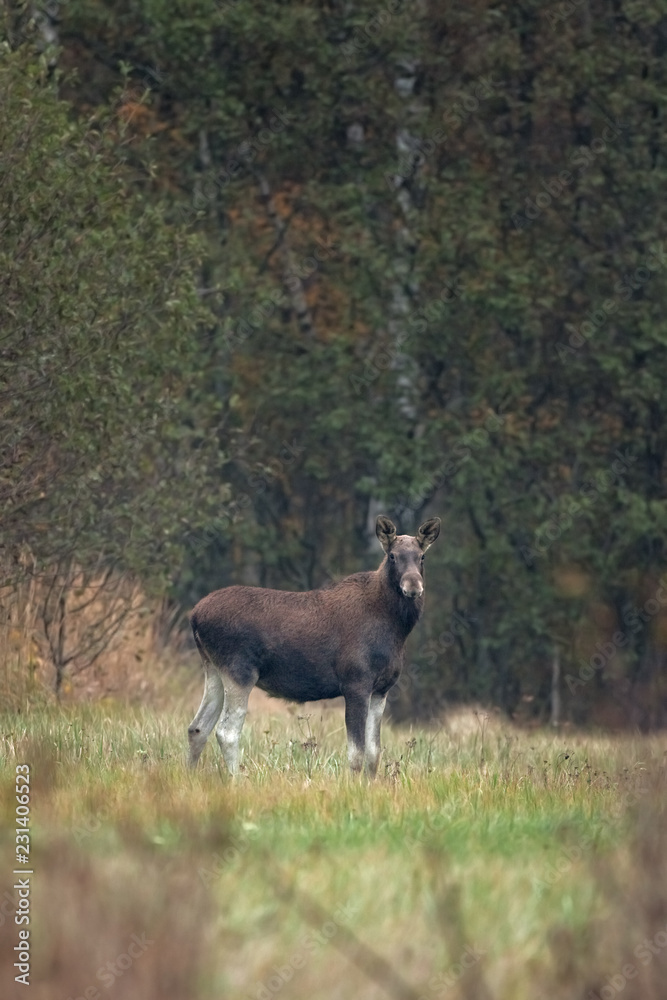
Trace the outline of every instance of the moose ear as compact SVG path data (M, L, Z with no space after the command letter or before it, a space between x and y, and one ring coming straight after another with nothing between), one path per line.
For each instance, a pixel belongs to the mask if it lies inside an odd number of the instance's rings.
M441 520L437 516L428 520L421 525L417 532L416 539L423 553L434 543L440 532Z
M387 552L395 540L397 532L394 524L386 515L378 515L376 519L376 534L385 552Z

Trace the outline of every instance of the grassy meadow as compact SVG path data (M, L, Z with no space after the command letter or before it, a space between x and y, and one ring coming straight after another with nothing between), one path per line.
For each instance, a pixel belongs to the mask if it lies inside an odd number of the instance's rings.
M17 929L2 904L3 996L60 1000L117 996L127 1000L211 1000L219 998L479 998L521 1000L600 997L667 998L667 908L667 738L520 731L483 712L459 711L429 730L384 726L382 764L377 781L347 775L342 713L313 706L286 711L282 704L259 698L242 737L242 774L231 782L212 737L196 773L185 770L186 728L197 705L196 689L156 704L122 704L110 699L56 705L45 698L1 716L2 878L10 890L14 860L15 764L31 764L32 972L29 988L12 981Z

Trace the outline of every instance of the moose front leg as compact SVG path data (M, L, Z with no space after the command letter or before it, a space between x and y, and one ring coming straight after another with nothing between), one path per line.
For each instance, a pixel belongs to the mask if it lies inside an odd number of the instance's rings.
M363 766L366 746L366 730L369 711L370 693L364 693L356 690L344 692L345 702L345 721L347 733L348 755L348 763L352 772L360 772Z
M368 773L372 776L376 776L381 749L380 735L382 718L386 703L387 694L373 693L370 698L369 708L366 722L365 741L365 763Z

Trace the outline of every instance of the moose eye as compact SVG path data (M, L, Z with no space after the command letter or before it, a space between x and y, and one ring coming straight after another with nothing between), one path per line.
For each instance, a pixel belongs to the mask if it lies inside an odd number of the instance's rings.
M391 554L390 554L389 558L392 563L395 562L395 555Z

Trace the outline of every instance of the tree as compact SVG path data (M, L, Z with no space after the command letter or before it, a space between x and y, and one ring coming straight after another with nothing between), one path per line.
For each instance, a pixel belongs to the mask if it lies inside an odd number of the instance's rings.
M162 592L183 558L185 536L210 521L227 495L219 473L222 454L196 398L200 381L196 365L201 327L208 317L196 290L201 245L194 235L167 222L162 211L129 189L126 173L114 154L123 138L128 96L121 92L114 112L86 124L76 123L67 104L58 99L49 62L26 45L13 52L5 45L0 55L0 146L3 150L0 198L0 555L6 580L28 570L49 580L51 594L68 591L70 583L93 567L115 587L118 572L142 578L144 588ZM45 622L54 618L45 604Z
M84 51L105 99L119 79L119 54L135 85L149 85L154 93L150 153L161 164L151 188L139 168L145 152L129 152L147 196L168 201L208 241L203 283L215 316L205 362L209 392L224 396L218 430L236 444L228 470L239 512L254 528L240 527L230 548L213 547L192 572L201 586L238 579L253 564L258 582L301 587L358 566L367 555L369 514L379 503L410 527L426 512L444 514L446 544L433 557L432 615L426 618L422 662L429 688L448 697L482 697L515 712L524 697L546 714L556 647L562 651L563 676L588 658L629 606L648 599L664 565L665 359L663 228L664 3L647 9L592 0L563 12L531 1L508 7L364 2L350 6L244 0L223 5L203 0L184 8L159 2L121 3L72 0L60 31L66 52ZM664 650L650 624L580 696L566 695L565 712L583 720L593 702L617 690L614 673L632 686L655 680ZM308 266L321 239L338 249L329 259ZM452 643L439 639L463 613L468 624Z

